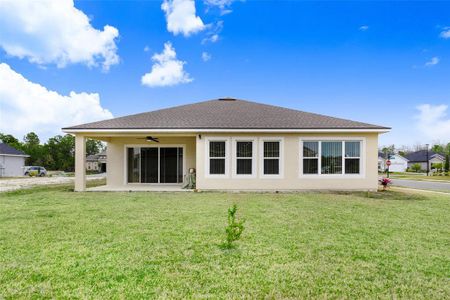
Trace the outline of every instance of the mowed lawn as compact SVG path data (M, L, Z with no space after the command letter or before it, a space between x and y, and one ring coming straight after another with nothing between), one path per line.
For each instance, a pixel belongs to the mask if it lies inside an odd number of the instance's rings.
M233 193L73 193L68 186L41 188L0 194L0 298L145 298L348 298L450 299L450 196L435 194L404 194L399 192L371 193L324 193L273 194ZM225 240L226 211L233 203L237 203L239 217L245 218L245 230L235 249L225 250L219 245Z

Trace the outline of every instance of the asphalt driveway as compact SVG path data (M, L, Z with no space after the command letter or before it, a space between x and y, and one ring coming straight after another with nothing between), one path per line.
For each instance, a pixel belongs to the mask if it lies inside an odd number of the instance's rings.
M450 182L446 182L424 181L412 180L400 179L392 179L392 185L394 186L412 188L416 189L429 190L437 191L450 192Z

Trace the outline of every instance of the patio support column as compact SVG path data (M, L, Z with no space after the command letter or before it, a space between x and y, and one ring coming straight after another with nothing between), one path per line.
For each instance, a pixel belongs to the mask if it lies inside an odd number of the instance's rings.
M86 138L82 135L77 134L75 137L75 179L74 190L77 192L86 191L86 173L85 169L86 161Z

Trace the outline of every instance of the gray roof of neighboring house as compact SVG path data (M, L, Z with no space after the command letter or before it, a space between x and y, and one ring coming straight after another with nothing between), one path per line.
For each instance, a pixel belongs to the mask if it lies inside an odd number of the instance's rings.
M99 157L97 156L99 155L89 155L86 157L86 161L97 161Z
M64 128L64 130L77 129L368 129L385 130L390 128L376 125L305 112L276 106L229 98L224 98L196 103L127 116Z
M106 156L106 150L101 151L100 153L91 155L87 155L86 160L87 161L98 161L102 156Z
M0 143L0 155L16 155L29 156L22 151L18 150L13 147L9 145L4 143Z
M407 154L406 157L410 162L426 162L427 160L427 150L420 150L418 151ZM442 160L443 158L443 156L441 154L433 152L434 151L428 151L428 158L431 159L435 156L439 156Z

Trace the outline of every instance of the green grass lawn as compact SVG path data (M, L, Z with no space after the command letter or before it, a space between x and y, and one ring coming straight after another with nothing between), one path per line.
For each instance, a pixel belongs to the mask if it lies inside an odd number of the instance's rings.
M403 179L424 181L428 180L437 181L450 182L450 176L427 176L422 174L406 173L396 173L394 174L390 174L390 178L394 178Z
M445 299L450 297L450 196L391 192L366 194L360 193L241 194L231 193L74 193L66 186L49 188L39 188L0 194L0 298L144 298L366 298ZM237 202L239 216L246 219L244 232L235 249L225 250L219 246L225 240L226 209Z

